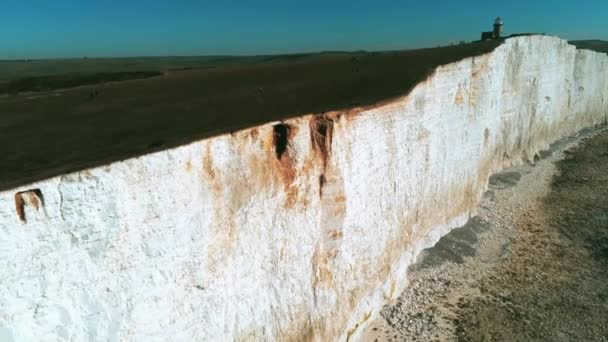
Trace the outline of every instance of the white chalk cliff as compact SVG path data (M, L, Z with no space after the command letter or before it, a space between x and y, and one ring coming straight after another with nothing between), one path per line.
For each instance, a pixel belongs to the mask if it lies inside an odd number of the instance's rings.
M509 39L489 54L442 66L405 96L373 107L303 116L194 142L181 147L57 177L0 193L0 341L98 341L343 340L356 338L362 326L407 284L407 268L423 248L429 247L452 228L463 224L475 211L491 174L510 164L531 160L552 142L587 127L605 123L608 115L608 55L576 48L555 37L533 36Z

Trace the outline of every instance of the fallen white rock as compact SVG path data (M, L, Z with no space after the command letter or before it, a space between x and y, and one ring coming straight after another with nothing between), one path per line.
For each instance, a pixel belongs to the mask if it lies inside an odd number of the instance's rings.
M440 67L408 95L377 107L305 116L203 140L185 146L50 179L0 193L0 341L67 340L325 340L353 338L384 303L399 294L406 281L406 270L418 253L470 217L487 186L488 176L506 166L532 159L551 142L608 120L608 55L577 49L555 37L531 36L510 39L491 53Z

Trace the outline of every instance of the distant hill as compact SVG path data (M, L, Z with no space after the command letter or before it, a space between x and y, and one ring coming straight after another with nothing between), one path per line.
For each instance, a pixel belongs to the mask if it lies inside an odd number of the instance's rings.
M600 40L578 40L574 41L569 41L570 44L574 45L578 48L591 50L606 53L608 54L608 41Z

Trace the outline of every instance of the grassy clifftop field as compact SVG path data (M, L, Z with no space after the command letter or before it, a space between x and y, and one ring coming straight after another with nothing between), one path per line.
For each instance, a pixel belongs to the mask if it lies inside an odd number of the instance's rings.
M586 49L604 53L608 53L608 41L600 40L578 40L576 41L570 41L569 43L576 46L577 48L582 49Z
M0 188L6 188L59 174L171 147L197 139L295 115L368 105L404 94L421 81L437 66L492 51L501 42L491 41L446 47L405 51L377 52L332 52L270 56L234 57L182 57L50 60L24 61L0 61L0 151L4 157L0 162ZM572 41L576 47L608 52L608 42L596 40Z
M0 151L4 157L0 161L0 188L6 188L63 173L171 147L197 139L295 115L368 105L404 94L421 81L437 66L492 51L501 42L491 41L446 47L405 51L379 52L328 52L313 54L241 57L189 57L0 61ZM579 47L604 52L608 51L608 42L595 40L570 42Z
M0 73L6 81L12 70L21 70L21 75L39 80L56 71L74 75L87 75L114 72L135 72L157 68L163 75L144 79L96 84L68 89L0 95L0 151L4 157L0 162L0 188L6 188L67 172L174 146L205 137L295 115L333 110L359 105L368 105L403 94L429 75L436 66L491 51L501 43L494 41L439 48L392 52L334 52L282 56L177 58L11 62L0 62Z

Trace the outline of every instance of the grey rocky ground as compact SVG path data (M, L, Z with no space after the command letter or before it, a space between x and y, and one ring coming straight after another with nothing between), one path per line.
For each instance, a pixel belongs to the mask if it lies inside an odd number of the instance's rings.
M608 341L608 130L595 130L558 142L533 165L514 167L491 177L489 189L480 206L479 213L463 227L454 230L439 241L436 246L424 252L410 269L408 286L397 300L383 309L380 316L367 328L362 337L362 341Z

